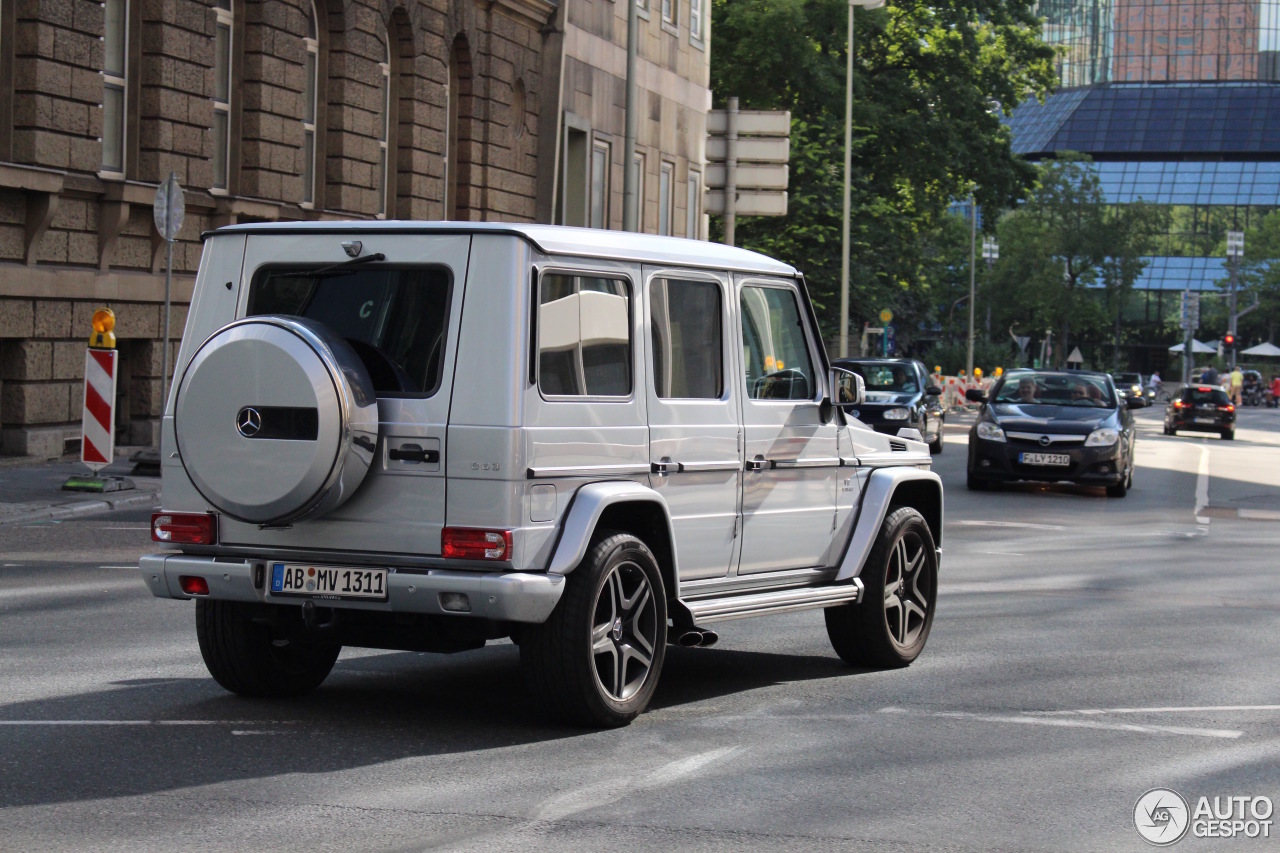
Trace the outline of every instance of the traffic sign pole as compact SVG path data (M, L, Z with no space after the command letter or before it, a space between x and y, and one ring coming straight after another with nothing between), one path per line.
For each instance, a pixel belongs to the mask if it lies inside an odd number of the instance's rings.
M161 414L162 419L167 402L169 378L172 262L174 241L183 224L185 212L184 195L176 174L172 171L169 176L157 189L154 204L154 220L158 231L167 244L167 253L163 330L163 352Z

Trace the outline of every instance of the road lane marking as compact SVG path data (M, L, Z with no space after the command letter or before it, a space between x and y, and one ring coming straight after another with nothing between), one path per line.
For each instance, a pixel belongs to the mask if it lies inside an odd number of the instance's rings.
M1092 720L1035 716L1027 714L1004 715L1000 714L981 714L966 712L915 712L904 708L882 708L879 713L892 714L906 714L938 718L1009 724L1116 731L1145 734L1163 735L1180 735L1226 739L1236 739L1243 735L1242 731L1234 730L1124 723L1111 723Z
M592 785L567 792L547 799L536 809L531 817L534 822L551 822L622 799L638 790L666 786L679 779L689 776L714 763L726 759L745 748L740 746L731 746L700 753L662 765L647 775L637 778L616 778L611 781Z
M56 727L117 727L140 726L236 726L259 725L295 725L288 721L220 720L0 720L0 726L21 727L49 726Z
M1081 715L1088 716L1114 714L1177 713L1266 711L1280 711L1280 705L1227 705L1225 706L1177 706L1140 708L1136 707L1127 707L1103 709L1081 709L1073 710L1028 712L1040 715Z
M958 520L947 522L951 525L965 526L1000 527L1049 530L1067 530L1066 526L1058 525L1023 522L984 520Z
M87 593L111 593L135 587L139 581L135 580L105 581L94 583L68 584L55 586L25 587L10 589L0 589L0 603L46 597L73 595L81 596Z
M1196 504L1194 513L1197 524L1207 525L1211 522L1209 516L1201 514L1209 503L1208 491L1209 481L1209 449L1207 445L1201 445L1195 496Z

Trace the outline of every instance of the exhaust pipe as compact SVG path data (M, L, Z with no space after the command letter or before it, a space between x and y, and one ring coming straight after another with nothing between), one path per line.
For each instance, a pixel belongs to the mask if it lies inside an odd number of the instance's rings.
M697 647L702 645L703 632L693 628L682 633L676 639L677 645L687 648Z
M684 648L703 647L709 647L715 645L719 639L718 633L709 629L693 628L682 632L676 639L676 644Z

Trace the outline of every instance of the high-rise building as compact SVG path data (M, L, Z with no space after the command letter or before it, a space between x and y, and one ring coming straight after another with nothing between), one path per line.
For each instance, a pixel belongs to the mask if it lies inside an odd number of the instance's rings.
M1146 325L1149 348L1132 353L1139 366L1161 366L1182 290L1218 292L1217 282L1225 278L1225 232L1248 229L1280 204L1280 0L1041 0L1045 41L1062 47L1057 63L1061 89L1042 104L1030 100L1011 116L1014 151L1035 161L1069 149L1091 156L1107 201L1120 204L1142 201L1171 207L1171 228L1138 284L1125 321Z

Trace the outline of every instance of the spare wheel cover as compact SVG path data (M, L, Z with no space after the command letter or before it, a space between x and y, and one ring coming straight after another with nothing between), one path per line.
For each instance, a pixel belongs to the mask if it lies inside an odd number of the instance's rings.
M181 461L197 490L213 507L236 519L257 524L279 524L334 509L349 497L368 471L376 444L378 421L376 395L364 366L350 346L324 325L298 317L256 316L231 323L211 335L197 350L179 384L175 405L175 434Z

